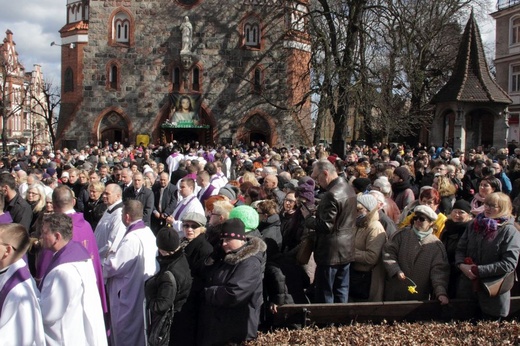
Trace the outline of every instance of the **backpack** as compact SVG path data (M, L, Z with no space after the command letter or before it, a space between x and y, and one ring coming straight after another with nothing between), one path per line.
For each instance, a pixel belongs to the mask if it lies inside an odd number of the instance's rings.
M172 303L172 306L168 309L157 323L151 326L149 331L148 338L148 345L153 346L168 346L170 339L170 331L174 315L174 307ZM173 284L173 291L176 292L177 290L177 286L175 278L170 271L165 272Z

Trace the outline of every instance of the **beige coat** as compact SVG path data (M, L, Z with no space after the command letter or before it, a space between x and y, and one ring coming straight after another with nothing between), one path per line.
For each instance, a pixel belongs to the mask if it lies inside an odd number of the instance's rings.
M385 274L381 256L383 247L387 240L387 235L382 225L379 221L379 216L376 209L366 216L367 224L365 227L357 227L355 235L355 261L350 265L355 269L359 271L372 271L371 284L368 301L382 301L384 289L384 276Z

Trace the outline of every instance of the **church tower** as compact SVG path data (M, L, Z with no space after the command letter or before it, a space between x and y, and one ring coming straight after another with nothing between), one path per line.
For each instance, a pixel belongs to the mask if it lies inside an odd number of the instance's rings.
M296 144L310 144L311 137L310 102L310 45L307 29L308 0L293 1L271 0L218 0L82 1L68 0L67 24L60 30L62 39L62 103L58 132L62 142L57 146L80 146L106 140L121 142L125 144L162 143L170 141L235 144L263 141L273 146Z

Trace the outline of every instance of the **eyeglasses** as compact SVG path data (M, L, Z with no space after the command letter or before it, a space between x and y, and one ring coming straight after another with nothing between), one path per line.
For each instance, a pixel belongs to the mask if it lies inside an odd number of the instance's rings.
M291 203L295 203L296 201L297 200L289 199L284 199L284 202Z
M18 251L17 248L16 248L10 244L4 243L2 243L2 245L11 247L14 251Z
M199 225L198 224L184 223L183 223L182 227L184 228L188 228L195 229L199 227Z
M431 221L427 218L422 216L414 216L413 219L413 221L421 221L419 222Z
M497 205L493 205L488 203L484 203L484 207L490 208L493 209L497 209L500 207Z

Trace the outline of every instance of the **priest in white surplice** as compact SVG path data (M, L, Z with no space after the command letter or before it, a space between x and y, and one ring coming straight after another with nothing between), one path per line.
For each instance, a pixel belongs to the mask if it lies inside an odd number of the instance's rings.
M166 223L172 225L177 232L181 238L184 237L182 226L182 221L183 216L190 212L195 212L200 214L205 215L204 208L195 193L195 181L190 178L182 178L179 183L179 194L182 199L178 204L172 215L166 218Z
M39 301L39 292L26 264L22 258L29 246L29 238L28 233L22 225L14 223L0 225L0 337L2 345L45 345L45 337Z
M126 345L145 345L143 305L144 299L144 282L157 271L158 265L156 261L157 249L155 237L149 227L145 225L142 219L144 209L140 201L130 199L123 202L122 219L127 228L124 236L117 249L109 252L103 266L105 279L107 280L107 288L110 305L111 328L111 346Z
M123 204L122 199L122 190L120 186L114 183L107 185L103 194L103 201L108 207L99 222L95 230L95 235L100 257L103 260L107 255L111 248L116 249L121 241L126 231L126 227L123 223L122 216L122 208Z
M42 246L53 251L54 255L40 284L41 294L41 308L47 345L107 345L107 340L101 301L96 283L96 278L90 254L83 245L72 240L73 225L71 217L62 213L55 213L44 216L41 237Z

